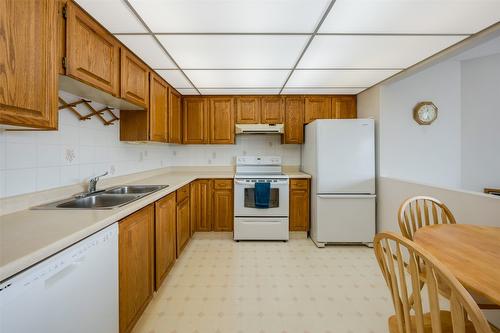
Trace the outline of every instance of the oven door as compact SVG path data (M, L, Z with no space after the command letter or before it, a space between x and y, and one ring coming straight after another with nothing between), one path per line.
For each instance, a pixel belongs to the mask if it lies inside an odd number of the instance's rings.
M254 194L256 181L264 181L260 180L235 179L234 194L234 212L236 217L259 216L265 217L269 216L280 217L288 217L289 213L289 183L288 179L267 179L266 181L271 183L271 191L270 195L269 208L256 208L255 205Z

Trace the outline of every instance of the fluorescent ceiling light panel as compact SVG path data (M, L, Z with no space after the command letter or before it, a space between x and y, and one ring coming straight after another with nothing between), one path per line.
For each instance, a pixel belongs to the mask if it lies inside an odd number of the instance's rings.
M149 1L141 0L129 0L133 7L140 15L153 32L276 32L311 33L314 29L331 0L214 0L210 1L204 0L153 0Z
M362 36L356 35L342 36L322 35L315 37L306 53L299 63L298 68L406 68L456 43L465 38L460 36Z
M207 35L158 35L159 39L182 69L231 68L291 68L299 56L307 41L308 36L285 36L241 35L237 36Z
M330 94L349 95L353 95L357 94L366 89L367 88L284 88L281 94L291 94L289 95L298 94Z
M182 73L180 70L156 70L156 72L172 86L177 89L182 88L192 88L192 86Z
M369 87L399 72L399 70L295 70L287 83L286 87Z
M280 88L268 89L233 89L200 89L201 94L206 95L275 95L279 94Z
M186 70L184 71L197 88L280 88L283 84L290 71L288 70Z
M335 4L319 30L320 33L414 33L437 34L472 34L493 24L500 20L500 1L494 0L369 0L336 0Z
M152 36L146 35L118 35L117 38L144 61L148 65L153 68L176 69L175 65L154 39Z
M101 24L112 33L143 33L148 32L127 5L121 0L76 0L77 3Z

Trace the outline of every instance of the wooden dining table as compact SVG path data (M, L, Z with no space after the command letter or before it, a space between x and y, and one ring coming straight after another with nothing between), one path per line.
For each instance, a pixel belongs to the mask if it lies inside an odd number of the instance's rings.
M458 280L471 292L482 297L492 304L500 305L500 227L496 227L460 224L441 224L422 227L414 234L414 241L434 256L455 275Z

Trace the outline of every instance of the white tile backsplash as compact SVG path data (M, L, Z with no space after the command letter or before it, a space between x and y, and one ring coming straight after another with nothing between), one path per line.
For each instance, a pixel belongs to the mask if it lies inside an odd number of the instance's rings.
M60 110L59 115L59 131L10 131L0 130L0 198L84 182L91 177L107 171L113 176L117 176L170 166L225 166L234 164L236 155L281 155L285 165L300 165L300 145L281 145L279 135L237 135L235 145L187 145L165 144L132 144L119 141L119 124L104 126L100 120L94 117L90 120L79 121L75 115L67 110ZM68 103L80 98L64 92L59 93ZM75 107L84 115L88 112L83 105ZM94 103L94 107L100 109L102 105ZM115 110L117 117L120 111Z

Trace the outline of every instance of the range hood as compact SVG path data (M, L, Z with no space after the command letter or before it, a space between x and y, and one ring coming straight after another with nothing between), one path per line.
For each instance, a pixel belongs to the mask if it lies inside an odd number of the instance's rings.
M284 124L236 124L236 134L280 134L284 133Z

